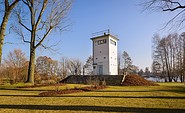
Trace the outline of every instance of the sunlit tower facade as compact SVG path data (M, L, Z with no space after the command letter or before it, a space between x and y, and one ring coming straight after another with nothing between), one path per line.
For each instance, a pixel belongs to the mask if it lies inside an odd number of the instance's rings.
M93 35L91 39L93 44L93 74L96 75L118 75L118 64L117 53L118 55L117 48L118 48L117 46L118 44L117 43L119 39L114 34L114 36L110 34L110 30L104 30L106 31L96 32L98 33L93 33Z

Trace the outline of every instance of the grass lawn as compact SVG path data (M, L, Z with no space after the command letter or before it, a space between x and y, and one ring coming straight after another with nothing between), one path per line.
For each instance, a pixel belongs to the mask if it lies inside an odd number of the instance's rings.
M54 86L45 87L29 88L16 88L16 85L10 86L12 85L0 85L0 112L4 113L4 112L8 113L37 112L54 112L52 113L59 112L85 112L83 113L90 112L136 112L145 113L143 112L150 113L152 112L157 113L185 113L185 84L181 83L160 83L159 82L160 86L123 86L125 87L119 86L110 86L107 88L102 90L87 92L75 93L71 94L59 95L56 97L40 97L37 95L41 92L49 90L54 90L57 88ZM69 84L66 86L60 86L59 89L73 88L76 87L84 87L82 86L73 84Z

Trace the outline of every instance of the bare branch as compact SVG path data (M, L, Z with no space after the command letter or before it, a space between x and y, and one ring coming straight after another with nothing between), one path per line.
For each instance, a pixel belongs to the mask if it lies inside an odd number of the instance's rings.
M171 9L172 8L167 9L163 9L163 11L174 11L178 9L184 9L185 7L185 6L180 6L176 7Z
M8 10L9 6L9 4L8 0L5 0L5 10Z
M43 14L45 9L48 2L48 0L44 0L43 5L38 17L36 24L35 23L36 29L41 20L41 18Z
M19 24L24 27L24 28L30 32L31 32L31 29L30 29L23 24L22 21L21 15L20 12L16 11L15 13L16 13L18 20Z
M25 36L22 30L22 29L17 28L13 26L12 27L13 31L22 38L23 42L28 43L30 43L30 41L25 40Z
M165 28L176 19L179 15L185 11L185 9L183 10L177 14L171 19L170 19L164 27L163 30Z
M30 32L31 32L31 29L27 28L20 20L19 23L19 24L24 27L24 28Z
M46 33L45 33L43 37L40 41L41 42L37 42L39 43L34 47L36 48L40 45L41 45L44 40L48 35L51 31L53 27L51 25L50 27Z
M29 5L27 0L25 1L26 0L22 0L24 4L26 4L28 7Z
M45 25L44 23L46 22L42 21L40 22L42 23L41 27L40 27L35 31L43 30L43 29Z
M12 10L15 6L20 0L16 0L9 6L9 10Z
M172 4L178 4L180 6L182 5L178 2L173 2L172 0L168 0L165 2L170 2Z
M176 15L175 16L169 20L163 29L167 27L168 26L170 25L168 24L173 24L171 28L173 27L173 29L175 24L177 28L178 27L179 30L181 26L182 27L183 27L184 13L182 12L185 12L185 6L184 2L180 1L170 0L147 0L147 2L143 3L144 8L145 6L145 10L148 9L146 10L155 9L159 9L160 11L167 12L174 12L172 13Z

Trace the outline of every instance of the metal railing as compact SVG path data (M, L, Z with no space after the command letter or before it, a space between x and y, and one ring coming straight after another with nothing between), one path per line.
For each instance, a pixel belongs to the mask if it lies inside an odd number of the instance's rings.
M93 33L92 32L92 37L94 37L101 36L106 34L110 34L110 30L108 29L106 30L101 31Z
M110 34L115 37L117 37L119 36L110 31L110 29L106 29L108 30L103 30L98 32L92 33L92 37L96 37L105 35Z

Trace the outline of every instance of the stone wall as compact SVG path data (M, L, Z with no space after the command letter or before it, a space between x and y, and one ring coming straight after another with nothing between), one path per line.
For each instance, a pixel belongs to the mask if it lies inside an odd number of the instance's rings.
M121 75L71 75L66 78L60 81L61 83L76 84L93 84L95 81L96 83L99 82L101 84L104 80L106 83L106 85L115 86L120 86L123 78L125 76Z

